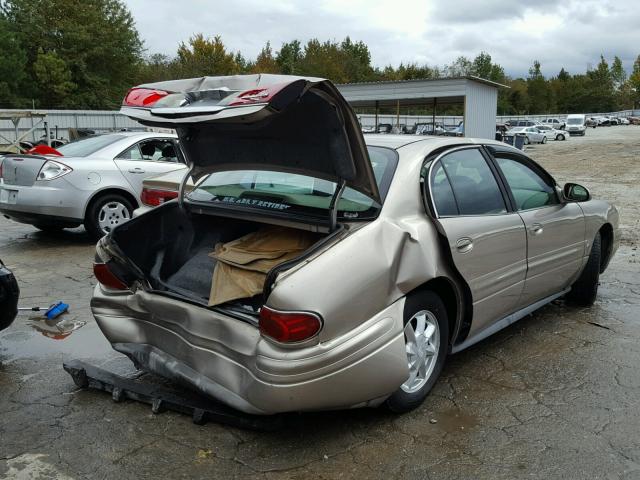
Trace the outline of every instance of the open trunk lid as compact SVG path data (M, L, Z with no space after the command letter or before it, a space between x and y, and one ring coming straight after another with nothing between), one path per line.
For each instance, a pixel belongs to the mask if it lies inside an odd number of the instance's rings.
M319 78L259 74L218 77L205 77L145 84L131 89L124 100L121 112L145 125L175 129L191 166L191 174L196 179L208 173L230 170L266 170L281 171L320 178L353 188L380 203L380 195L357 117L331 81Z

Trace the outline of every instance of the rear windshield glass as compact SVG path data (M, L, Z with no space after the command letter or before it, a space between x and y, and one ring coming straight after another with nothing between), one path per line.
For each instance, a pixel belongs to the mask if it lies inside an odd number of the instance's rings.
M230 206L248 207L264 210L316 215L326 217L336 187L336 183L330 181L302 175L282 172L261 170L238 170L213 173L204 179L187 197L190 201L201 202L208 202ZM346 188L338 204L338 215L347 219L359 219L375 217L381 206L365 195L350 188ZM397 165L397 155L394 150L380 147L367 147L381 197L383 201Z
M568 124L573 124L580 125L583 123L583 119L581 118L569 118L567 121Z
M126 137L123 135L111 134L90 137L66 144L56 149L65 156L72 157L85 157L93 154L105 147L106 147Z

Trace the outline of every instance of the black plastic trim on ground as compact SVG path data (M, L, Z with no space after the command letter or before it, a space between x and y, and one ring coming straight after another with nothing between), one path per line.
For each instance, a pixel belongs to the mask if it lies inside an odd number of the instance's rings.
M272 431L280 429L283 425L284 416L280 415L265 416L251 415L240 412L209 398L192 394L181 396L163 386L140 382L133 379L127 378L78 360L73 360L63 363L63 367L71 376L74 382L79 388L100 390L111 393L113 401L133 400L151 405L153 413L159 413L169 410L192 416L193 423L201 425L211 422L223 424L245 429L265 431Z

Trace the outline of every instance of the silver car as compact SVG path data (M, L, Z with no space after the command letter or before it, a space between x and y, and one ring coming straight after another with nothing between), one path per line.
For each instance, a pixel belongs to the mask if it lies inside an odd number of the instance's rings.
M0 214L19 222L31 224L42 230L49 231L78 226L83 224L93 238L100 238L116 226L129 220L134 209L138 207L143 180L148 177L171 171L182 167L176 135L161 133L120 132L91 137L59 147L60 156L20 155L7 155L0 160Z
M419 406L434 385L449 354L459 352L563 295L582 306L595 302L599 275L605 270L619 243L618 212L611 204L591 198L585 187L571 183L560 188L547 172L517 149L489 139L362 134L354 113L329 80L269 75L250 75L165 82L138 87L127 95L122 112L147 124L176 127L196 187L191 191L117 227L98 243L94 272L99 281L90 305L99 326L112 345L140 367L188 385L242 411L257 414L384 405L399 413Z
M515 127L507 131L505 135L521 135L525 137L524 144L539 143L543 144L547 142L547 137L545 133L540 130L537 126L531 126L527 127Z
M552 139L558 141L562 141L567 140L570 136L569 132L560 129L556 129L552 127L543 125L536 128L548 138L546 139Z

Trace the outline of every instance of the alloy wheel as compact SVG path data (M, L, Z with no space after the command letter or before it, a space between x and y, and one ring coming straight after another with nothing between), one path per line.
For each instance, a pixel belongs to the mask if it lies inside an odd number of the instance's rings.
M439 327L437 319L433 313L427 310L421 310L413 315L404 328L404 333L409 374L409 378L399 387L406 393L412 393L418 391L426 384L434 369L437 361L440 344L440 336Z
M126 221L130 220L131 216L127 207L123 204L116 201L112 201L103 205L98 214L98 223L101 230L105 235L111 232L116 226L126 222Z

